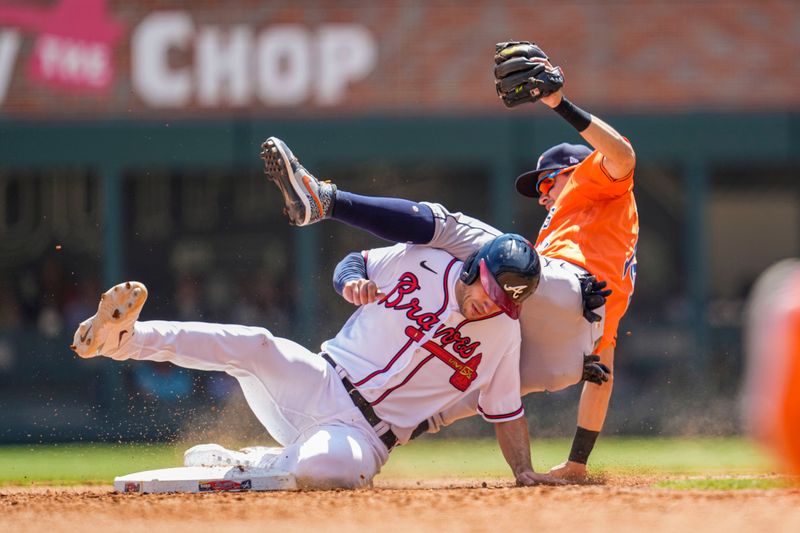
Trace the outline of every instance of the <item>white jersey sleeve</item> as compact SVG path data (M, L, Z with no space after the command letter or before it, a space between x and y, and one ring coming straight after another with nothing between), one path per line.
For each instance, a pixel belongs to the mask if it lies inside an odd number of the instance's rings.
M524 411L521 400L520 387L519 357L520 339L516 338L501 359L490 382L480 389L477 410L485 420L492 423L511 421L524 416Z
M434 236L427 246L441 249L446 251L453 256L463 261L472 253L478 250L483 245L503 233L503 232L479 220L459 212L451 212L441 204L422 202L432 210L435 223Z
M366 250L361 253L364 257L367 270L367 277L381 287L389 285L396 281L397 271L400 263L399 259L406 253L408 245L404 244L397 244L393 246Z

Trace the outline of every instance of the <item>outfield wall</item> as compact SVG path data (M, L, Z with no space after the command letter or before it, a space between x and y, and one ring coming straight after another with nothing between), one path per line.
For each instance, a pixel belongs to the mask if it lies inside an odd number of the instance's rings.
M513 193L512 178L531 167L545 147L580 137L541 105L507 110L497 101L492 78L493 43L512 38L537 40L566 71L566 91L575 102L610 122L631 140L637 152L636 194L641 218L637 289L619 341L616 389L607 429L624 433L729 433L738 431L737 393L742 370L741 323L743 301L758 272L780 258L800 255L800 91L800 3L790 0L560 2L471 0L460 2L321 0L229 1L7 0L0 3L0 441L168 439L195 424L193 416L224 408L233 390L229 381L161 366L78 361L66 348L77 322L94 312L98 292L123 278L139 278L152 289L144 317L260 324L312 347L333 334L352 309L332 294L329 281L333 264L348 251L382 244L376 240L328 223L297 231L285 224L278 195L264 181L257 154L264 136L284 137L314 172L356 192L438 201L506 229L533 236L543 220L543 210ZM536 431L570 434L577 390L533 399L529 409ZM482 424L467 424L455 431L468 435L489 431Z

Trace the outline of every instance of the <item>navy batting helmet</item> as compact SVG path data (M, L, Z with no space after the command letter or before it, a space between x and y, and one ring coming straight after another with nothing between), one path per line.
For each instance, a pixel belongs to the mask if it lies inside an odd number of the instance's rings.
M480 277L484 289L493 301L509 316L515 319L519 318L522 302L535 291L539 283L541 269L538 255L529 241L518 234L503 234L488 242L470 256L464 263L460 278L465 284L470 285Z

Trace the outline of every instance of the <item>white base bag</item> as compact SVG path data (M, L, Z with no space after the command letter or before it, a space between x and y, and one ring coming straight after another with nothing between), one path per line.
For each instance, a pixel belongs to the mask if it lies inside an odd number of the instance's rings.
M245 491L291 491L298 490L296 480L292 474L259 468L243 466L191 466L144 471L114 478L114 487L117 492L124 493L169 493L173 492L190 493L198 493L228 491L238 492Z

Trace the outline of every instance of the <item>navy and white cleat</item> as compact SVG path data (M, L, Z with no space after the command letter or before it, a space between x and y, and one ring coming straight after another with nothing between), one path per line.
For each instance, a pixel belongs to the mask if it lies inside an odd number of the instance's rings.
M328 216L335 198L336 188L334 184L317 180L308 170L303 167L285 143L276 137L269 137L262 145L260 155L264 163L264 172L280 189L284 199L284 211L293 225L304 226L317 222Z

